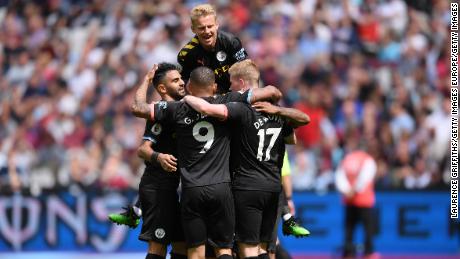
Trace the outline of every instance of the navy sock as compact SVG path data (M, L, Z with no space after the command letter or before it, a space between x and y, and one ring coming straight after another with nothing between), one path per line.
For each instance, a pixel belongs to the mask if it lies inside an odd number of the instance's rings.
M165 257L163 256L158 255L154 254L151 254L149 253L147 254L145 259L165 259Z
M224 254L220 256L219 255L218 259L233 259L233 256L232 255Z
M174 259L187 259L187 255L184 255L170 252L172 253L170 253L171 257L169 258Z
M264 254L259 254L258 258L261 259L269 259L269 257L268 253L262 253Z

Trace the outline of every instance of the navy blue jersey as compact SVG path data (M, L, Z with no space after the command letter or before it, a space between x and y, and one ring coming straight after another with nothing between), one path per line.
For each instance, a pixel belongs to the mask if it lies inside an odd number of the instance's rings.
M214 51L207 51L200 45L197 37L196 36L190 41L179 51L178 58L178 62L182 67L182 78L186 83L189 78L191 71L196 68L202 66L206 66L213 70L216 76L216 81L219 93L225 93L229 91L230 85L228 70L234 63L246 59L248 56L240 41L237 37L230 33L218 31L216 45Z
M233 189L270 191L275 192L281 191L281 171L285 150L285 145L284 138L289 135L293 134L293 128L288 124L284 118L276 115L269 115L255 111L248 103L242 103L233 102L226 104L228 109L228 120L233 123L235 129L233 137L232 150Z
M177 152L175 134L170 126L149 120L147 120L143 137L143 141L149 141L153 143L153 148L156 152L174 155L177 159ZM159 189L177 189L179 184L180 175L179 172L167 172L158 164L145 161L146 167L145 171L142 177L152 185Z
M230 182L230 174L229 165L230 149L231 129L226 121L222 121L215 118L203 115L197 112L184 102L158 102L154 108L154 120L161 123L171 124L174 128L176 133L178 148L178 162L181 173L181 179L183 188L209 185ZM231 101L247 101L249 91L243 94L239 93L229 93L229 94L205 98L208 102L215 104L225 103Z

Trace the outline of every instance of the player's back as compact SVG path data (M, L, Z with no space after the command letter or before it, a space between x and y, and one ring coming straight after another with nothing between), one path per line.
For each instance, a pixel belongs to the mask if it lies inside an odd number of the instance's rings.
M214 118L202 115L194 110L184 102L172 102L174 103L164 104L164 110L168 111L164 113L159 111L155 113L155 117L172 122L175 128L178 148L178 157L179 167L181 171L181 181L184 188L209 185L230 182L229 162L230 150L230 131L226 123ZM205 98L208 102L215 103L219 103L215 98Z
M234 175L233 184L233 189L272 191L281 191L281 171L285 149L284 138L293 132L292 128L287 124L284 118L274 115L263 114L256 111L248 104L236 103L229 103L229 117L236 116L235 109L237 109L239 119L234 120L239 129L237 133L233 135L232 152L232 162L237 164L232 166Z

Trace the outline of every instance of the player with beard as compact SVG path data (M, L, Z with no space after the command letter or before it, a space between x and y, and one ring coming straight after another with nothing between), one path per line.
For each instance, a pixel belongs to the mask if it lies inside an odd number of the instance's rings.
M230 139L231 131L227 123L211 117L203 116L194 110L184 102L160 102L151 106L150 110L144 109L135 115L162 123L174 125L177 141L180 145L178 152L178 158L181 175L182 190L181 197L181 213L185 236L188 248L187 252L188 258L205 258L205 244L209 239L215 247L216 258L231 258L234 232L234 205L230 185L229 159L230 153ZM281 93L275 88L270 86L263 89L249 90L243 93L236 92L223 95L214 96L217 87L213 71L205 67L200 67L192 71L187 88L190 94L204 98L213 103L224 103L232 101L249 102L264 99L280 99ZM143 107L149 106L144 102Z
M216 82L218 86L218 93L225 93L229 91L230 84L228 70L234 63L246 59L248 55L242 45L240 39L230 33L219 30L219 26L215 9L210 4L203 4L195 7L190 11L191 25L191 29L195 36L178 52L178 62L183 67L182 76L186 83L192 70L200 66L205 66L214 71L216 78Z
M292 127L306 125L310 118L299 110L275 106L265 102L254 104L254 108L247 104L233 102L225 104L210 104L206 100L192 96L186 96L183 100L202 114L223 120L227 120L236 123L231 126L240 130L232 141L232 154L237 156L232 160L233 166L233 192L235 201L236 223L236 238L241 258L268 258L267 249L268 243L272 242L272 235L278 213L278 202L281 190L281 171L285 150L285 144L295 144L295 137ZM259 85L259 72L252 60L246 60L233 65L229 71L232 91L238 90L257 89Z
M139 239L149 243L148 253L146 259L165 258L168 245L172 242L171 258L182 259L186 258L186 254L183 230L180 223L180 210L177 189L179 185L180 174L177 169L177 152L172 128L168 125L147 120L142 143L138 150L138 154L145 162L146 167L139 185L139 199L136 207L128 209L128 213L110 215L112 221L125 217L125 221L133 222L135 218L136 208L141 207L143 223ZM177 65L166 63L162 63L154 66L145 77L143 82L136 92L136 101L131 109L136 113L150 107L145 106L148 85L152 84L160 95L163 101L171 101L180 100L185 94L184 82L181 78L180 69Z
M246 51L243 47L239 38L229 33L219 30L219 26L215 9L210 4L202 4L194 7L190 12L191 24L191 29L196 35L179 51L178 58L178 62L183 66L182 75L184 81L187 81L192 70L200 66L206 66L213 70L216 76L216 81L218 85L218 93L224 93L228 92L231 84L230 77L228 72L230 67L237 62L247 59L248 55ZM308 230L301 226L290 213L283 213L282 217L283 223L283 235L292 235L296 237L304 237L309 235ZM285 196L282 196L282 204L288 203L292 205L292 201L286 200Z

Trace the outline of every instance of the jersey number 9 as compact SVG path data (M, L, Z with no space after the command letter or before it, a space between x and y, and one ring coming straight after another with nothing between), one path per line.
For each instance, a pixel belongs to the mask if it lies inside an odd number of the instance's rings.
M210 148L213 143L214 139L214 128L212 124L206 121L201 121L197 123L196 123L193 128L193 136L197 141L202 142L206 142L204 146L200 152L198 153L206 153Z

